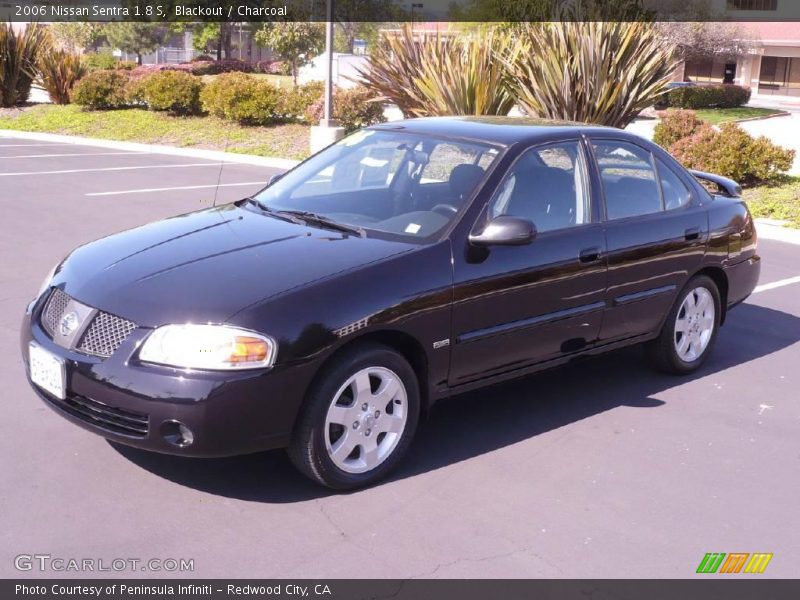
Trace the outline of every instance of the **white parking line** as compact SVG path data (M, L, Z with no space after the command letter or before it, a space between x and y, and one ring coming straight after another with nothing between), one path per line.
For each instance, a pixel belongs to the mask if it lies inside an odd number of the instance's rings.
M127 190L100 192L86 193L85 196L106 196L128 194L145 193L166 191L179 190L185 190L209 188L238 186L265 185L265 181L259 181L255 182L248 182L220 184L182 186L159 188L148 188Z
M44 143L22 144L6 144L0 143L0 148L17 147L62 147L66 144L60 143Z
M104 152L100 153L78 153L56 154L44 154L26 155L0 156L0 160L5 159L19 159L40 158L63 157L94 156L126 155L140 156L148 153L120 152Z
M206 162L208 163L197 163L170 165L158 165L136 166L79 169L31 172L22 172L0 173L0 177L19 176L34 176L54 174L62 174L105 171L116 171L145 169L168 168L199 167L219 167L219 163Z
M793 277L765 284L760 285L755 288L752 293L757 293L773 289L782 287L793 284L800 283L800 276Z

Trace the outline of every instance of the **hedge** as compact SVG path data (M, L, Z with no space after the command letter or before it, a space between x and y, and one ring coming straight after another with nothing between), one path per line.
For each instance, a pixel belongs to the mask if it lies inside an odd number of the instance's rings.
M694 109L715 107L720 108L732 108L742 106L749 102L751 94L750 88L736 85L724 84L725 85L701 86L691 86L674 88L667 93L666 98L667 105L672 107Z

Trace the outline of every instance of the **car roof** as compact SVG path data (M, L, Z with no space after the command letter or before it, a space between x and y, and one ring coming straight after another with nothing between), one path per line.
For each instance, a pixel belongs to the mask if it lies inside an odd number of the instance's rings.
M532 143L541 140L547 140L574 136L578 133L597 133L606 134L613 133L615 137L625 138L630 136L620 129L583 123L522 117L484 116L449 116L447 117L427 117L390 122L372 126L372 130L405 131L422 134L479 141L506 146L521 142Z

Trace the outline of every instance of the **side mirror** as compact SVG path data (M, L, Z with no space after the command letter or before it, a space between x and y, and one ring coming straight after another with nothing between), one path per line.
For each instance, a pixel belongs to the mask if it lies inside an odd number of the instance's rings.
M283 177L285 173L278 173L280 174L275 174L270 177L268 181L268 187L270 186L279 180Z
M507 246L526 245L531 243L536 235L536 230L534 225L530 220L507 215L501 215L489 222L480 234L470 234L468 239L471 244L484 247L498 245Z

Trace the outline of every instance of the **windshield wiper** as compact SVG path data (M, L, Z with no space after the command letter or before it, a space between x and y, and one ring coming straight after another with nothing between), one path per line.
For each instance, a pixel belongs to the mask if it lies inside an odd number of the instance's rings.
M268 214L273 217L284 221L296 224L303 224L304 220L291 214L287 214L283 211L279 211L271 208L252 197L248 197L245 199L263 212Z
M364 229L356 226L342 223L334 220L322 215L308 211L296 210L280 210L272 212L279 215L285 215L301 219L307 223L312 223L330 229L347 233L355 234L362 238L367 236Z

